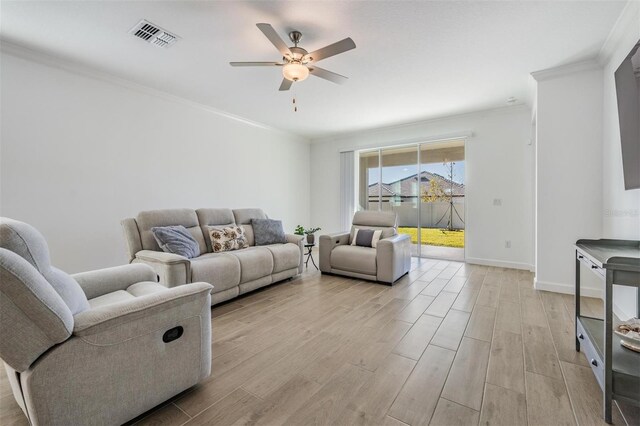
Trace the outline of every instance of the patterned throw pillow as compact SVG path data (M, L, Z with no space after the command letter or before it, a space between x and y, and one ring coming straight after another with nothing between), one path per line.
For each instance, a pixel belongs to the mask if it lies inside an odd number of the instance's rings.
M216 228L213 227L209 228L209 234L211 242L212 252L219 252L236 250L248 247L247 239L242 228L238 226L228 226L230 227Z

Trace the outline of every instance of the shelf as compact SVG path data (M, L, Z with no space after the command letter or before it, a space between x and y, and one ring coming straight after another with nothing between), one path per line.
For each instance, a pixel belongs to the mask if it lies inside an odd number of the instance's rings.
M614 395L630 399L633 401L640 401L640 353L634 352L620 345L621 338L614 333L612 336L612 359L613 381L613 391ZM604 321L600 319L580 316L578 320L587 334L588 339L593 345L599 358L599 362L602 363L604 356Z

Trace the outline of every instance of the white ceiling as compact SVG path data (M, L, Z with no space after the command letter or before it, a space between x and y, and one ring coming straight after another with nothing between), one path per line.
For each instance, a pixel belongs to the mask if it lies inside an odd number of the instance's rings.
M204 1L42 1L1 1L1 34L3 39L99 69L115 75L265 124L312 138L506 105L505 100L512 96L527 102L529 72L595 57L626 3L618 1L482 2L423 1L340 2ZM351 78L343 87L311 76L306 81L295 84L293 92L277 91L282 78L280 68L231 68L228 61L271 61L280 59L277 51L254 25L259 22L271 23L285 40L287 32L295 28L303 33L302 46L311 51L350 35L358 48L318 63L322 67ZM143 17L183 38L169 49L159 49L131 36L127 31ZM291 101L295 92L300 111L293 112Z

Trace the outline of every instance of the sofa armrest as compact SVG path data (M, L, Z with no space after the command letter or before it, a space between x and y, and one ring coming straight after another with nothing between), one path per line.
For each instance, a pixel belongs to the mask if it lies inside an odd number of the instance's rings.
M132 326L133 323L171 310L195 302L197 310L189 312L182 312L186 315L199 315L203 304L210 308L210 293L213 286L207 283L201 282L177 287L113 304L87 310L74 316L74 324L73 335L84 337L120 329L124 333L139 333L145 331ZM130 338L134 336L126 336Z
M191 282L191 264L188 258L178 255L170 253L148 250L143 250L136 253L133 263L143 263L151 267L159 277L159 282L168 287L173 287Z
M90 299L119 290L124 290L131 285L139 282L146 281L157 282L157 275L152 268L144 264L132 264L126 265L85 272L71 275L80 285L88 299Z
M339 245L345 245L349 244L349 240L350 232L341 232L327 235L321 235L319 239L319 245L320 257L319 261L320 265L320 270L323 272L331 272L331 252L333 248Z
M411 240L409 235L403 234L399 234L392 237L379 240L376 247L377 275L377 280L383 282L392 283L409 271L411 262Z
M304 248L303 246L304 236L300 235L290 234L285 234L286 239L287 243L292 243L298 245L300 253L300 256L298 268L298 272L300 275L303 271L303 264Z

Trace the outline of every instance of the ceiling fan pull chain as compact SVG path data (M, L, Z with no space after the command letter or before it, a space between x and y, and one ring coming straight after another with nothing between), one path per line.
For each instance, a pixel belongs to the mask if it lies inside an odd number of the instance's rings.
M296 98L294 93L292 100L292 103L294 108L294 112L297 112L298 110L296 103Z

